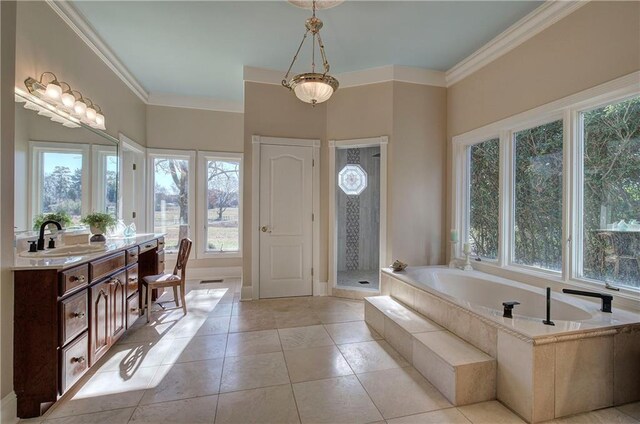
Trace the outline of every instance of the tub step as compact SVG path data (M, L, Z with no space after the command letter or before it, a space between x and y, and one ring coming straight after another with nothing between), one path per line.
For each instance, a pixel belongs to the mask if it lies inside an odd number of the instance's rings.
M452 403L457 406L495 399L496 389L496 362L493 358L389 296L365 297L365 321L378 332Z

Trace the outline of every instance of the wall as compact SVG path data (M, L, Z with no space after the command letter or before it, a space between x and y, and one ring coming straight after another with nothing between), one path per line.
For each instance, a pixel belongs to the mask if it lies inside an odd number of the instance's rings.
M0 5L0 182L2 188L0 194L0 234L4 237L0 237L0 399L4 400L13 390L13 275L10 268L13 264L13 236L14 154L14 128L15 124L13 84L14 76L16 21L16 2L2 1ZM1 419L13 419L9 415L12 411L3 411ZM9 405L2 401L4 409Z
M24 81L29 76L39 78L41 73L47 71L55 73L60 80L68 82L72 87L101 106L106 118L107 132L117 138L121 132L142 145L146 144L146 106L106 65L45 2L18 2L16 48L15 86L25 90Z
M244 128L244 117L243 113L216 111L148 105L146 114L147 130L147 147L152 148L223 152L244 152L243 132ZM228 267L242 267L242 258L217 258L195 259L195 249L189 262L191 268ZM169 261L168 265L173 267L173 262ZM194 223L191 229L196 229Z
M447 127L448 139L454 136L615 79L640 69L640 2L624 2L608 1L589 3L514 49L459 82L448 88ZM451 197L447 197L447 229L450 224ZM451 146L448 142L448 163L451 163ZM448 172L447 179L450 188L451 176Z

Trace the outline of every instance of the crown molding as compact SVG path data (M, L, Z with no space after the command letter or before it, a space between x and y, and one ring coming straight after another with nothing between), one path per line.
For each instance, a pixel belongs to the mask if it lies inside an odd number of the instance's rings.
M95 31L88 23L84 16L74 8L71 4L65 1L44 0L63 20L108 67L145 103L147 103L149 95L138 81L118 58L115 54L98 35Z
M460 81L523 43L575 11L586 4L589 0L566 1L560 0L546 0L546 2L518 21L446 72L446 85L450 86Z
M151 105L181 108L185 108L205 110L225 112L240 113L244 113L244 106L242 101L220 100L211 97L189 96L185 96L162 93L149 93L147 104Z
M446 81L444 72L421 68L408 67L393 65L385 66L338 74L333 76L339 80L340 88L346 88L391 81L398 81L424 85L429 85L441 87L446 87ZM244 81L280 85L285 72L269 69L246 66L243 69L243 77Z

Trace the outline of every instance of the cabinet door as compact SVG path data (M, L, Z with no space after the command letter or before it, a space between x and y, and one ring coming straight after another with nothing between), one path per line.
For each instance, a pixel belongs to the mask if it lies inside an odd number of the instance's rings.
M126 272L122 272L111 277L109 282L111 302L111 343L113 344L124 332L126 328Z
M91 307L90 314L90 365L94 365L108 349L111 343L110 318L110 292L109 279L91 287L90 296L91 294L90 303Z

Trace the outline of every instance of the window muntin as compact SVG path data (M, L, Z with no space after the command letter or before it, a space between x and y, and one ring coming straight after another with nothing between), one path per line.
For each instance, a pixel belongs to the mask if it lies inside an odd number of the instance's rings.
M513 201L513 230L512 263L524 265L558 272L562 269L563 179L563 120L558 120L546 124L515 132L513 136L514 160Z
M154 232L165 233L165 248L167 252L172 253L177 252L180 238L189 237L190 179L190 159L185 157L168 155L152 155L153 185L153 226Z
M640 288L640 96L625 101L613 103L579 114L581 132L583 177L581 209L582 223L582 244L578 246L578 254L581 258L582 269L577 270L585 277L597 281Z
M233 252L238 253L240 249L240 206L241 202L240 195L240 181L241 163L240 159L224 158L215 158L207 157L205 161L206 173L206 181L202 182L206 185L204 204L206 238L205 243L205 253L220 253Z
M499 234L499 169L500 159L499 155L500 143L499 138L495 138L469 146L469 178L468 237L474 248L474 252L480 257L493 260L498 258Z

